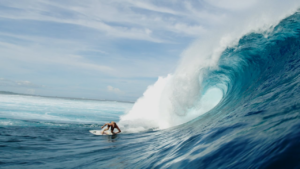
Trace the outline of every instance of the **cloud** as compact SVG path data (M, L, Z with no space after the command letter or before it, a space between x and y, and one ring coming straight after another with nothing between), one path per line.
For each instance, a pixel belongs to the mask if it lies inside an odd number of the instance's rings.
M191 5L191 3L184 3L177 1L158 3L154 1L148 0L142 2L134 0L114 1L104 1L88 0L86 3L78 0L55 1L41 0L16 1L1 1L0 19L0 47L2 63L0 65L5 68L5 63L10 63L16 69L26 68L30 67L31 70L42 65L50 65L57 68L62 68L76 70L81 72L88 71L93 71L110 76L148 76L158 76L168 74L170 69L165 70L163 65L167 65L173 67L180 53L174 53L172 59L159 59L160 54L138 57L133 57L116 52L105 59L110 61L98 60L82 54L83 52L96 50L103 51L99 56L109 53L109 47L112 46L111 51L116 51L115 47L133 51L139 48L149 48L145 46L130 45L133 47L127 49L118 42L120 39L139 40L144 41L146 46L148 42L161 43L183 43L180 38L195 38L206 32L206 28L203 25L203 19L208 20L213 14L208 15L205 9L197 10L197 5ZM127 61L125 64L115 62L121 60L125 57ZM159 53L152 50L150 51L143 50L148 53ZM198 13L191 12L191 8L198 11ZM164 64L160 60L168 60ZM150 63L148 57L152 57ZM126 45L132 43L128 41ZM12 68L7 68L7 70L12 70ZM22 66L26 64L31 66ZM141 71L135 71L140 68Z
M109 74L114 72L114 69L110 66L92 63L91 61L81 56L76 54L78 51L86 49L84 45L77 42L65 40L59 40L51 38L44 38L33 36L15 35L7 33L6 34L0 33L0 37L5 36L11 38L16 39L20 42L24 41L27 43L21 44L17 44L6 42L4 40L0 40L0 49L2 54L0 57L3 61L7 60L13 61L17 63L21 61L21 64L30 64L37 63L42 65L44 64L51 65L60 65L64 67L70 67L88 70L92 70ZM100 52L103 53L103 51Z
M0 10L0 16L3 18L17 20L31 20L47 22L53 22L65 24L72 24L97 30L107 36L112 37L142 40L161 43L164 42L170 42L173 36L172 33L181 33L180 36L198 36L204 29L198 15L194 15L186 5L188 3L183 3L179 1L158 4L153 1L143 1L143 2L134 0L114 1L97 1L91 0L86 3L82 3L82 1L67 1L63 2L59 1L50 1L32 0L26 2L18 1L18 3L11 1L5 1L5 3L0 4L5 10ZM164 33L165 38L159 35ZM169 35L165 36L167 32Z
M245 1L235 0L205 0L206 1L211 4L217 7L226 9L243 10L247 8L249 8L256 4L259 1L257 0L249 0Z
M31 89L27 89L33 91L33 88L42 88L45 86L41 85L38 85L33 83L29 81L18 81L12 80L1 78L0 79L0 86L15 87L29 88Z
M113 86L107 86L107 90L110 92L112 92L116 94L121 94L122 92L120 89L112 87Z

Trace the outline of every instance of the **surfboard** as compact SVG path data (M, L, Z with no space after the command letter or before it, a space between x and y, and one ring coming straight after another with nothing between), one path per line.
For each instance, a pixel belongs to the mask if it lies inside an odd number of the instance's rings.
M102 132L102 130L89 130L89 132L95 135L107 135L111 135L113 134L109 131L107 131L103 132L103 134L101 134Z

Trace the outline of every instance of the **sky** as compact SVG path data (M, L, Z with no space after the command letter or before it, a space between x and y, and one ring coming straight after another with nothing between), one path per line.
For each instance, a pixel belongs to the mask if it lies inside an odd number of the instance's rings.
M197 40L202 38L210 32L222 29L221 25L228 24L228 19L234 16L243 17L245 12L251 12L259 2L258 0L241 1L237 0L189 0L185 1L177 0L162 1L158 0L64 0L0 0L0 91L8 91L20 93L50 96L131 101L138 99L149 86L157 81L158 77L165 77L175 71L182 57L182 53ZM278 0L273 1L282 7Z

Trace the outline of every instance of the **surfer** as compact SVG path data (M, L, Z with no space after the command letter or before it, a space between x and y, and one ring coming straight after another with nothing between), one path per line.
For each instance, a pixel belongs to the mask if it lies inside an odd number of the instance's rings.
M102 126L101 128L105 127L106 126L108 127L102 131L102 135L107 129L108 131L110 127L111 130L112 135L113 134L117 134L121 132L121 131L117 124L113 121L110 122L112 123L107 123ZM113 132L116 127L118 130L118 132Z

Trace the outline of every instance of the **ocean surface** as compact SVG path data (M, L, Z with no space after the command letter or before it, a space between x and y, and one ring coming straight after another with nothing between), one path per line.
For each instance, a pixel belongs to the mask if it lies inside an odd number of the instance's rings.
M227 48L223 51L219 60L217 69L204 69L201 74L201 91L195 99L201 98L199 102L186 102L180 99L177 103L182 106L172 109L164 109L176 112L167 114L160 107L159 111L141 111L147 99L138 100L135 104L122 102L54 98L6 94L0 94L0 168L169 168L203 168L207 169L224 168L300 168L300 13L298 12L284 19L270 30L263 32L252 32L242 37L236 45ZM122 129L122 133L114 136L97 136L90 134L89 130L99 129L105 122L116 121ZM161 106L171 104L165 100L159 100ZM152 87L144 94L144 98L151 94ZM189 85L182 90L189 91ZM209 100L210 105L203 109Z

